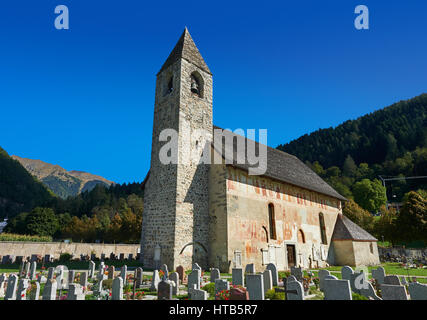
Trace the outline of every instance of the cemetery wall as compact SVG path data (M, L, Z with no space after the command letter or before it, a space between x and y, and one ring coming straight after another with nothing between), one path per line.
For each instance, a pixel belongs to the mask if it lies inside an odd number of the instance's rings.
M62 242L30 242L8 241L0 243L0 256L10 255L27 257L34 254L43 255L50 254L54 256L54 258L59 258L61 253L69 253L74 255L74 257L80 257L80 254L89 255L94 252L98 258L103 253L108 256L112 252L118 255L123 252L126 255L132 253L135 257L139 248L139 244L109 244L87 243L69 243L69 244Z
M275 263L280 270L289 269L287 256L286 245L295 246L295 264L305 267L325 267L328 260L334 258L328 257L329 247L337 216L341 211L341 203L337 199L264 177L250 176L243 170L227 166L227 181L228 241L229 247L228 258L231 263L235 258L235 251L242 251L242 264L254 263L257 269L261 270L270 262ZM273 204L274 208L276 239L271 239L270 232L269 211L268 204ZM324 214L327 244L322 244L321 237L319 214Z

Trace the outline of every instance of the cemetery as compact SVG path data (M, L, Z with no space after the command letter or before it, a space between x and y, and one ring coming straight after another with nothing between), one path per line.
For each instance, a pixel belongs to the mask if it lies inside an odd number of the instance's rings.
M170 271L165 264L154 270L144 270L136 257L112 254L101 258L84 256L66 261L62 255L58 260L48 255L44 257L35 254L29 257L2 257L0 267L0 300L427 300L427 269L424 265L388 263L362 270L348 266L317 269L304 269L300 267L293 267L287 271L279 271L274 263L267 264L264 270L255 270L255 264L248 264L243 268L232 268L232 273L222 273L216 267L205 271L195 262L189 271L180 266Z

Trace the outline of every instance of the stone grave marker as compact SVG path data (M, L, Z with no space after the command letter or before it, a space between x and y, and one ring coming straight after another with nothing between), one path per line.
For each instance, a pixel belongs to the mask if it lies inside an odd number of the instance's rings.
M263 279L264 293L273 288L273 281L272 279L271 270L267 269L263 272Z
M179 280L183 283L185 279L185 271L183 267L183 265L182 267L181 265L177 267L176 270L179 276Z
M301 282L302 282L303 278L303 272L301 267L291 267L291 275L295 276L298 281Z
M89 278L93 279L95 276L95 262L91 260L90 262L89 260L89 265L88 274Z
M136 280L136 288L141 288L143 283L143 269L140 267L139 267L135 269L134 280L135 282Z
M121 277L117 277L113 280L112 289L112 300L123 300L123 280Z
M278 271L276 265L274 263L270 263L268 264L267 264L266 268L271 271L273 286L278 286L279 279L278 278Z
M54 274L55 268L53 267L49 267L48 269L48 273L47 280L52 280L54 276Z
M212 268L210 274L210 282L216 283L215 282L216 279L220 279L220 270L216 268Z
M384 277L384 283L382 284L393 285L397 285L397 286L401 285L401 283L399 277L396 275L389 275Z
M16 293L18 281L18 276L14 274L10 274L8 278L6 292L4 300L16 300Z
M244 280L244 276L243 269L241 268L232 268L232 284L235 285L239 285L244 286L245 284Z
M227 280L223 279L216 279L215 282L215 296L221 291L225 290L229 290L229 282Z
M163 280L159 282L158 287L158 296L157 294L158 300L172 300L173 291L173 287L174 283L172 281L168 280Z
M366 276L363 270L362 270L359 272L355 271L354 273L350 275L350 282L351 290L356 293L360 294L360 288L364 286L365 282L366 284L367 282Z
M169 274L167 265L165 264L163 264L160 269L160 270L164 272L164 278L167 279Z
M382 299L385 300L408 300L405 287L401 285L382 284L380 287L381 287L381 291Z
M304 300L304 294L303 285L298 281L292 281L289 283L287 283L287 285L286 289L288 292L286 294L286 299L289 300ZM296 293L290 292L289 291L296 291Z
M86 271L82 271L80 274L80 283L81 287L86 288L87 288L88 284L88 272Z
M202 271L201 267L196 263L195 262L192 266L192 270L198 270Z
M120 277L123 279L124 285L128 284L127 283L127 265L123 265L121 269Z
M247 274L246 276L247 286L247 290L249 293L249 299L252 300L264 300L264 292L263 279L263 275L259 274Z
M152 281L151 283L150 290L153 291L158 289L158 284L160 281L159 274L158 270L154 270L153 273Z
M409 284L409 288L408 288L411 299L412 300L427 300L427 285L425 284L421 284L416 282L412 282L410 283Z
M323 289L324 295L324 300L352 300L352 295L351 291L350 282L351 281L343 279L345 280L332 279L328 277L324 279L324 285Z
M193 269L191 273L188 276L188 288L194 288L194 284L196 286L195 289L200 289L200 285L201 271L200 269Z
M67 300L85 300L85 294L83 293L83 289L81 285L76 283L70 283L69 286L67 298Z
M179 290L179 283L180 285L179 274L177 272L173 272L169 274L169 280L173 282L174 282L173 290L172 294L175 295L177 295Z
M383 300L377 295L375 290L370 282L367 282L367 288L361 288L360 290L360 294L368 298L372 298L374 300Z
M343 268L342 266L341 272L342 278L343 280L347 280L351 281L352 278L350 277L354 274L354 270L349 266L344 266Z
M325 277L330 275L330 272L328 270L322 269L321 270L320 269L318 273L319 283L319 288L322 292L323 290L324 285L324 281Z
M383 284L384 284L384 279L386 275L385 273L385 269L381 266L376 269L372 269L371 274L372 272L372 278L376 279L380 285Z
M190 300L207 300L208 296L208 293L204 290L202 290L194 288L193 289L189 289L188 292Z
M29 280L27 279L20 279L18 283L18 287L16 295L16 300L26 300L26 296L27 290L29 286Z
M110 265L108 269L108 279L114 279L115 267L112 265Z
M44 288L42 296L42 300L56 300L56 294L58 283L55 279L51 279L53 280L48 280Z
M75 270L69 270L68 273L68 284L74 283L75 275Z

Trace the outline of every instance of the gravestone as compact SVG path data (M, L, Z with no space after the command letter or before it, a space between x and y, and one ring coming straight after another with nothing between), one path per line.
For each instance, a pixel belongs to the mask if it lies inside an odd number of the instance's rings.
M52 262L50 261L51 259L51 255L49 254L45 254L44 258L44 262L47 263Z
M182 267L181 265L177 267L176 270L179 276L179 280L182 282L184 282L185 278L185 271L183 267L183 265Z
M173 290L172 294L175 295L177 295L179 290L179 283L180 285L179 274L176 272L172 272L171 274L170 272L169 279L170 281L174 282Z
M200 289L200 282L201 274L201 270L197 269L194 269L188 276L188 288L194 288L194 284L196 286L195 289Z
M266 269L263 273L263 280L264 292L268 292L267 291L272 289L273 288L273 284L271 272L269 269Z
M171 281L167 280L163 280L159 282L158 287L158 295L157 293L158 300L172 300L173 288L174 283Z
M385 269L381 266L376 269L372 269L371 274L372 272L372 278L376 279L379 285L384 284L384 279L386 275L385 273Z
M27 290L29 286L29 280L27 279L20 279L18 285L18 287L16 295L16 300L26 300L26 296Z
M215 296L220 292L224 290L229 290L229 282L227 280L223 279L216 279L215 282Z
M106 255L107 254L103 253L101 255L101 261L105 261Z
M18 276L14 274L10 274L8 278L6 292L4 301L5 300L16 300L16 293L18 281Z
M291 282L298 281L296 277L292 275L289 275L286 279L286 284L290 283Z
M120 253L119 258L122 262L125 258L125 254L124 253Z
M113 280L112 289L112 300L123 300L123 280L121 277L117 277Z
M88 270L89 273L88 274L89 278L93 279L95 276L95 262L91 261L89 261L89 270L88 268L89 272Z
M69 270L68 273L68 284L74 283L75 275L75 270Z
M366 286L367 281L366 276L363 270L362 270L359 272L355 271L350 277L350 282L351 290L356 293L360 294L360 288Z
M324 293L324 300L352 300L352 296L350 284L349 280L342 280L326 278L325 276L324 283L323 291Z
M215 283L216 278L217 279L220 279L220 270L216 268L212 268L211 270L210 277L210 282Z
M58 283L55 279L51 279L53 280L48 280L44 288L42 296L42 300L56 300L56 294Z
M98 282L93 285L93 289L92 289L94 293L94 294L98 295L102 292L103 288L103 280L101 279L102 280L98 280Z
M264 300L264 292L263 279L263 275L259 274L247 274L246 276L247 286L247 290L249 294L249 299L252 300Z
M397 285L397 286L401 285L401 283L399 277L396 275L389 275L384 277L384 283L382 284L391 285Z
M25 262L23 259L20 264L19 273L19 275L20 277L25 276L23 275L25 266Z
M159 274L158 270L154 270L153 273L152 281L151 283L150 290L153 291L158 289L158 284L160 281Z
M59 269L59 273L56 277L57 287L58 290L64 289L64 269L62 268Z
M114 278L115 268L113 265L110 265L108 269L108 279L112 279Z
M342 278L343 280L347 280L351 281L351 277L354 273L353 269L349 266L344 266L343 268L342 266L341 272Z
M324 281L325 277L330 275L330 272L328 270L322 269L321 270L320 269L318 273L319 283L319 288L322 292L323 291L324 283Z
M137 267L135 271L134 278L136 282L136 288L140 288L142 287L143 279L143 269L141 267Z
M4 298L5 294L6 279L6 275L4 272L0 277L0 298Z
M82 271L80 274L80 285L84 288L86 288L88 285L88 272L86 271Z
M96 260L96 254L92 253L91 252L90 259L91 260L93 261Z
M375 290L370 282L367 282L367 288L361 288L360 290L360 294L368 298L372 298L374 300L383 300L379 297L378 297Z
M133 254L131 253L129 254L128 255L128 260L131 261L133 260Z
M410 283L409 284L409 288L408 288L411 299L412 300L427 300L427 285L425 284L421 284L416 282L412 282Z
M245 268L245 273L250 274L255 274L255 266L252 262L251 264L247 264Z
M291 275L295 276L298 281L301 282L303 281L303 272L301 267L291 267Z
M395 285L383 284L379 287L381 287L381 291L382 299L385 300L408 300L408 298L406 292L405 287L401 285Z
M121 269L120 277L123 279L124 285L128 284L127 283L127 265L123 265Z
M49 267L48 269L48 273L47 280L52 280L54 276L54 274L55 268L53 267Z
M24 268L23 273L23 277L29 277L30 273L30 268L31 264L30 262L26 262Z
M168 277L169 271L168 273L168 268L166 264L163 264L160 269L160 270L164 272L164 278L167 279Z
M278 278L278 271L276 265L272 263L268 263L270 264L267 264L266 268L271 271L273 286L278 286L279 279Z
M202 271L201 267L196 263L195 262L192 266L192 270L198 270Z
M288 300L304 300L304 292L303 285L298 281L290 281L292 282L288 283L287 284L286 291L287 289L286 298ZM296 293L290 292L288 291L296 291Z
M239 285L243 286L245 285L244 280L244 276L243 269L241 268L232 268L232 284L235 285Z
M85 300L85 294L83 293L83 289L81 285L76 283L70 283L69 286L67 298L67 300Z
M202 290L194 288L188 290L189 298L191 300L207 300L208 296L208 293L204 290Z

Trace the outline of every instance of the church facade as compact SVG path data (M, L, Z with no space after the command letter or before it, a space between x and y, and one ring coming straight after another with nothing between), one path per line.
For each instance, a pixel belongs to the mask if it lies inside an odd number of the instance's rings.
M206 269L217 266L222 272L230 272L232 268L254 263L257 270L263 270L269 262L275 263L279 270L287 270L294 265L307 268L324 267L329 264L371 265L379 263L376 239L342 215L342 205L346 200L296 157L269 147L265 155L266 169L262 175L250 175L249 165L225 159L221 148L214 148L215 130L221 130L213 125L213 89L212 74L193 41L186 29L157 75L150 170L144 182L144 207L141 240L141 261L145 267L154 268L166 263L171 271L180 265L189 270L194 262ZM169 130L176 132L176 148L172 150L178 162L165 164L159 159L163 147L170 142L163 134ZM187 162L190 153L200 158L208 148L212 159L222 157L222 161L211 164ZM242 137L227 131L235 141ZM203 131L203 138L197 135Z

